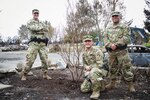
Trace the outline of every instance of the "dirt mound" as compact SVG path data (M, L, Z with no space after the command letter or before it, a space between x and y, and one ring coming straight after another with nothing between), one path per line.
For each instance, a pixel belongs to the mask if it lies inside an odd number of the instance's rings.
M89 100L90 94L92 93L81 93L80 90L80 85L82 81L82 79L78 82L73 82L71 79L71 77L68 69L62 70L49 70L49 75L54 79L50 80L46 80L42 78L42 71L39 69L34 69L32 70L34 74L33 76L28 76L26 81L22 81L20 80L20 76L17 74L6 77L2 79L0 79L0 82L4 84L9 84L14 86L11 88L4 89L0 91L0 100ZM130 93L127 91L127 87L124 82L122 82L119 84L117 84L117 88L113 89L109 91L103 91L101 94L100 99L113 99L117 100L120 99L124 99L128 100L135 99L149 100L150 96L150 78L145 76L136 77L139 79L135 79L135 83L136 91L135 93Z

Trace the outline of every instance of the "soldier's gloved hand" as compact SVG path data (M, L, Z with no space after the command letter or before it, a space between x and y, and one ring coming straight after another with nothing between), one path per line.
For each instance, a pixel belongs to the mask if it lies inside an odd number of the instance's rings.
M85 69L86 71L90 71L91 69L91 67L90 66L86 66Z

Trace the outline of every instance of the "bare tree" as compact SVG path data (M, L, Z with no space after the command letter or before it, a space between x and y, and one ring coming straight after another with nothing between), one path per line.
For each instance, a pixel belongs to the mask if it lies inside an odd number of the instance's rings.
M111 12L115 10L121 11L124 16L125 12L125 8L123 0L94 0L91 4L87 1L89 0L79 0L76 4L76 9L72 10L72 12L75 12L69 15L67 19L69 19L70 23L74 21L75 22L77 22L73 25L71 23L70 27L71 29L71 24L73 26L72 27L76 27L78 29L78 33L84 35L86 32L86 34L93 33L97 33L95 34L100 35L100 41L101 41L103 37L103 31L107 26L110 21L111 16ZM71 36L73 36L74 35L70 34L72 32L67 32L69 36L68 35L69 40ZM74 19L71 19L72 18Z
M102 43L103 39L103 31L107 26L110 21L111 16L111 12L116 10L122 12L124 15L125 7L123 4L123 0L94 0L92 4L90 5L89 14L90 17L92 17L90 18L94 20L95 24L94 27L95 25L94 29L95 27L95 33L97 33L101 36L99 36L99 39Z
M69 66L68 66L72 75L73 80L78 80L81 76L82 70L80 74L78 73L81 59L81 54L83 46L82 43L82 39L83 35L87 34L91 34L95 33L98 35L100 34L101 39L102 37L102 32L104 29L108 24L110 22L111 12L115 10L118 10L122 12L126 9L125 8L123 5L123 0L93 0L95 1L91 4L87 1L89 0L78 0L73 6L72 0L68 0L67 17L67 25L65 29L66 31L65 37L64 35L65 42L69 42L70 43L63 44L61 47L61 53L66 63L68 63Z
M18 30L19 38L20 36L21 41L24 40L28 40L30 37L30 33L27 27L27 25L21 25L21 26ZM45 26L48 30L47 34L46 34L49 39L51 40L52 37L54 33L54 28L52 27L50 22L46 21L42 22L46 25Z
M54 34L54 29L51 24L50 22L46 21L43 22L45 23L47 30L48 28L47 36L51 42L51 39Z
M29 38L28 34L29 36L29 31L26 25L21 25L21 26L18 31L18 34L22 42L22 40L28 40Z
M67 19L67 27L65 29L66 33L65 38L66 41L61 45L61 53L60 53L62 57L67 64L70 71L71 75L73 81L77 81L81 78L83 70L83 67L80 67L81 63L82 59L81 61L82 46L82 35L85 34L89 34L91 30L91 23L89 23L89 19L90 18L86 17L86 7L88 6L87 1L88 0L79 0L78 4L77 2L76 5L76 11L75 9L72 5L71 0L68 0L68 4ZM70 43L65 43L68 41Z

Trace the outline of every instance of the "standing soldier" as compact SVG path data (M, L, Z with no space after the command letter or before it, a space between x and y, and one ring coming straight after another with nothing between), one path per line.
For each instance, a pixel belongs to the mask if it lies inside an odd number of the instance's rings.
M130 92L134 92L135 90L134 86L133 85L133 78L134 76L131 69L132 65L128 54L127 48L127 44L130 43L130 38L129 31L128 27L120 22L122 17L121 13L117 11L115 11L111 13L112 18L112 22L113 22L106 30L104 41L105 41L105 47L108 52L109 56L109 64L111 67L110 71L111 75L110 76L111 80L109 84L107 86L106 84L106 89L110 89L115 87L116 81L116 77L120 72L126 82L128 83L128 88Z
M46 47L48 42L48 38L46 36L46 32L48 32L47 28L45 27L44 22L43 24L40 20L39 22L39 10L37 9L33 9L32 11L33 19L32 19L27 23L27 27L29 30L31 34L31 37L29 42L29 46L26 57L26 65L22 72L22 76L21 80L26 80L27 73L31 70L33 64L36 58L38 53L39 53L39 54L41 61L43 69L42 68L43 74L43 78L47 79L51 79L52 78L47 75L48 69L48 52Z
M89 97L92 99L98 99L100 95L100 91L102 91L105 87L103 83L103 76L106 76L106 72L108 72L103 69L103 54L101 50L99 49L97 49L93 47L92 46L94 42L93 43L93 39L91 35L85 35L83 38L83 40L85 48L83 52L83 57L82 55L83 61L84 71L84 75L85 79L81 85L81 90L83 93L87 92L92 91L92 95Z

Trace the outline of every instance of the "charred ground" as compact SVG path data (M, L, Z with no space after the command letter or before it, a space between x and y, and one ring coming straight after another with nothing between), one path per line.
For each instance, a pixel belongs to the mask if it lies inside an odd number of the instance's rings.
M13 85L13 87L1 90L0 91L0 100L89 100L90 94L92 93L81 93L80 90L80 85L82 81L82 79L78 82L73 82L71 79L71 77L68 69L60 70L49 70L49 75L54 79L50 80L46 80L42 78L42 73L41 69L34 69L32 70L34 74L33 76L28 76L27 80L26 81L22 81L20 80L20 76L17 74L9 74L5 77L0 79L0 83L6 84ZM150 96L150 77L145 75L142 75L138 73L135 78L135 84L136 92L134 93L129 93L127 90L127 86L122 80L120 84L117 84L117 88L113 89L109 91L105 91L101 92L100 100L101 99L116 99L114 100L122 99L131 100L135 99L142 100L149 100Z

